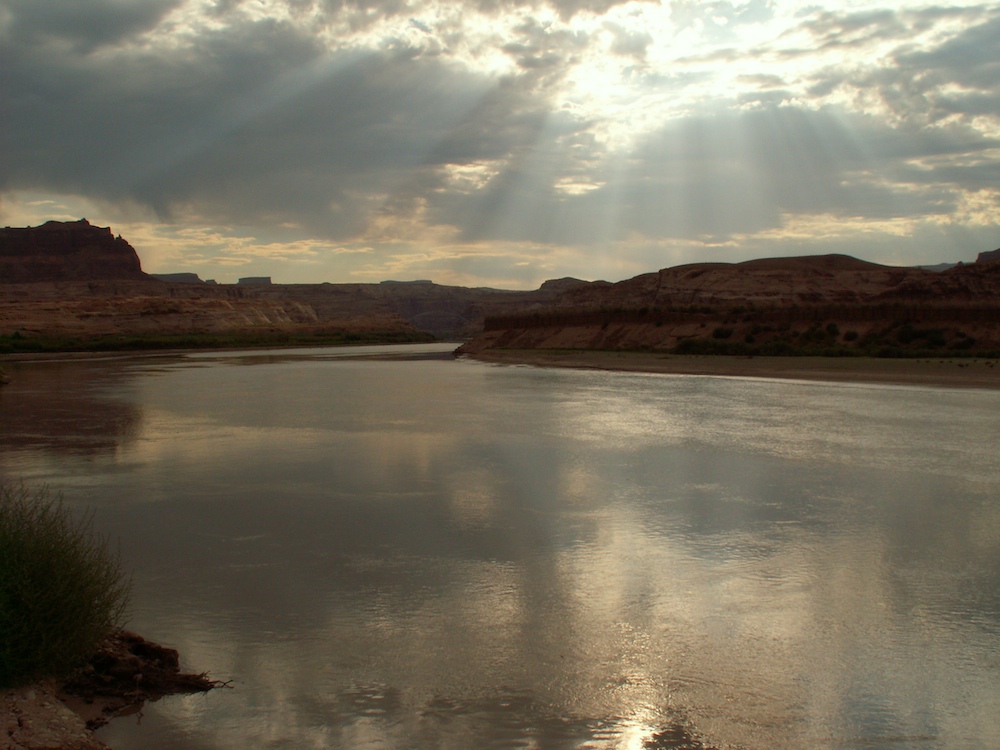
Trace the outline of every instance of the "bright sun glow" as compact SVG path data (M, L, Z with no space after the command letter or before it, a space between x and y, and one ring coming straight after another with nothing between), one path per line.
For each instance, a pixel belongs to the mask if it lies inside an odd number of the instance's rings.
M0 9L0 43L13 57L4 126L16 148L6 150L1 214L9 224L84 216L135 238L150 271L194 269L222 278L235 263L262 275L283 275L263 262L280 260L296 280L397 277L462 279L479 284L529 286L561 274L616 279L678 261L820 250L866 254L875 235L885 244L925 237L921 253L938 262L943 238L963 244L963 257L995 244L1000 126L995 44L1000 12L995 3L910 0L874 5L866 0L625 0L364 0L197 0L129 2L128 13L114 14L117 4L46 0L44 14L29 2Z

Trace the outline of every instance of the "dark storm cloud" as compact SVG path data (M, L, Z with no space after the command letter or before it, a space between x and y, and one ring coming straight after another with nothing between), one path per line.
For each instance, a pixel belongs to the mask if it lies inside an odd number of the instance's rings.
M220 0L211 7L213 22L194 29L174 24L171 44L128 46L127 42L157 27L180 0L0 0L5 25L0 53L0 190L38 190L152 207L165 220L196 214L199 222L249 226L297 225L311 237L347 239L363 235L372 219L412 218L456 228L459 240L593 245L639 234L658 238L722 237L777 228L786 214L820 214L873 220L944 215L955 210L960 194L1000 185L1000 168L988 152L1000 145L971 124L972 118L1000 115L1000 10L976 8L854 12L809 11L789 37L752 50L738 46L739 27L767 22L776 15L773 2L674 2L669 16L682 32L702 28L707 50L652 67L649 50L664 40L657 34L607 21L573 29L543 20L541 0L473 0L468 7L492 14L521 9L483 37L514 64L506 74L474 72L447 57L463 33L456 16L438 17L398 0L283 0L291 17L259 17L260 0ZM720 69L739 85L724 98L704 97L664 116L656 129L615 148L600 139L601 115L558 104L554 94L598 43L633 67L627 84L665 99L712 86ZM560 0L549 5L564 20L621 5L617 0ZM968 29L934 44L916 45L914 38L943 21L968 24ZM820 48L850 53L800 78L797 63ZM374 28L386 19L398 19L396 37L352 44L351 31ZM786 70L738 73L748 60L769 55L786 63ZM451 178L461 168L490 174L472 189ZM874 102L865 115L850 111L844 101L867 97ZM885 52L877 61L864 55L876 45ZM323 42L316 31L343 33ZM840 93L838 104L818 101Z
M508 115L488 139L484 131L462 137L463 120L487 92L487 81L428 60L415 60L386 53L326 56L310 39L275 21L229 26L224 33L204 34L196 48L171 57L134 54L125 70L116 59L80 61L39 54L10 55L5 66L5 108L10 114L3 137L9 145L0 156L0 180L5 188L42 188L95 195L112 200L136 200L156 208L164 218L191 202L220 220L240 223L264 217L322 227L326 236L342 236L359 230L365 220L367 194L389 192L405 179L406 171L422 163L445 134L456 130L453 148L494 154L517 127L518 109L496 101L491 111Z
M129 36L154 28L167 13L181 4L184 0L144 0L140 2L125 0L89 0L74 2L63 0L5 0L0 6L10 14L9 40L17 40L19 44L32 44L55 41L69 42L81 51L86 52L105 45L113 44Z
M125 197L177 161L194 156L200 142L211 137L212 121L223 137L227 109L236 112L248 106L263 84L317 57L319 49L277 22L265 22L248 26L228 28L225 34L204 35L196 51L187 50L174 56L143 52L121 56L81 57L68 50L13 46L5 60L5 101L10 115L5 133L13 147L2 153L4 179L9 187L25 186L69 190L88 188L110 197ZM146 183L147 194L135 197L154 198L156 190Z

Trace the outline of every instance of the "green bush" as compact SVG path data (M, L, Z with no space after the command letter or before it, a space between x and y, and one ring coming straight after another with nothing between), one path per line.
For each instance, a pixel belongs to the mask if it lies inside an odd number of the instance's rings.
M22 484L0 484L0 688L17 687L41 677L62 676L93 655L100 641L123 624L130 586L122 567L119 554L92 533L92 514L75 521L58 495L52 496L46 487L34 492Z

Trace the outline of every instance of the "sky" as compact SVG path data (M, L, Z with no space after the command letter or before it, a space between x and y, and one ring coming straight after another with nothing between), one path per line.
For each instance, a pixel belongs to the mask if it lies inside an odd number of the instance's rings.
M0 225L21 226L83 218L123 236L135 247L147 273L191 272L226 283L245 276L270 276L277 284L428 279L444 284L529 289L552 277L617 280L684 263L839 252L891 266L966 261L1000 246L1000 3L825 0L662 0L85 0L0 0Z

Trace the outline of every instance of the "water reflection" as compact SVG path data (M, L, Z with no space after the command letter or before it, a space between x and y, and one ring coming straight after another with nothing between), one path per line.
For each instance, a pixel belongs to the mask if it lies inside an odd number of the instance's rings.
M113 372L105 363L90 365L78 362L50 362L30 366L7 364L12 376L12 382L0 390L0 409L3 415L3 424L0 433L0 451L37 450L72 456L83 457L114 453L123 443L133 442L142 430L142 407L129 400L116 397L115 393L127 388L128 375Z
M143 415L139 436L87 465L67 464L55 479L79 502L96 504L101 527L121 537L125 556L136 564L135 628L180 649L192 667L234 681L236 690L164 701L148 710L141 726L116 721L104 733L114 747L587 748L835 748L856 746L975 747L1000 734L1000 556L998 456L978 446L997 436L997 394L768 383L525 370L440 361L394 362L292 356L238 364L199 357L146 375L139 366L121 392ZM947 441L947 466L933 455Z

